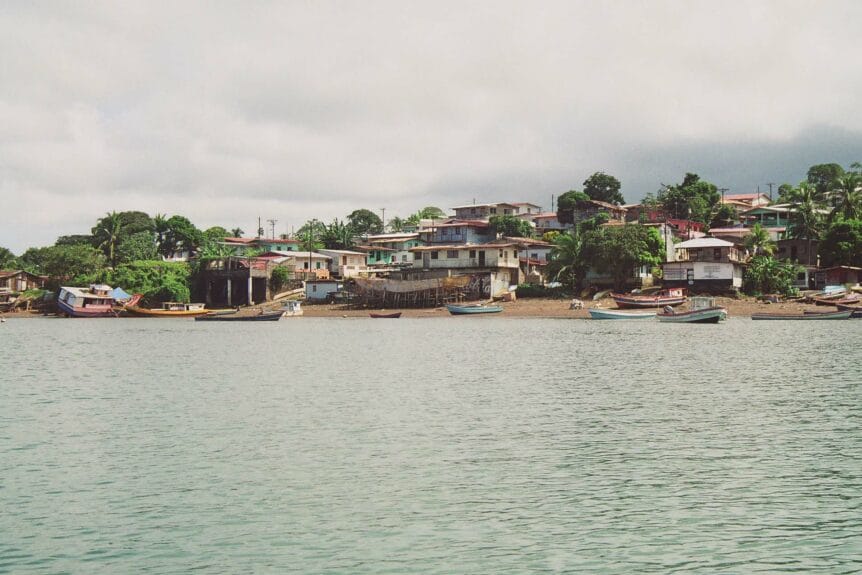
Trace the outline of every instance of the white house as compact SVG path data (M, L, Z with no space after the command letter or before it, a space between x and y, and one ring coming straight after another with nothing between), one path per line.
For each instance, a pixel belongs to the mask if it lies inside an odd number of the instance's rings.
M492 203L488 204L476 204L454 207L455 215L456 218L466 220L482 220L487 221L490 217L507 215L514 216L518 215L519 211L519 206L515 204L505 203Z
M667 287L687 287L696 291L725 291L741 288L746 257L733 243L713 237L705 237L686 241L675 245L676 261L662 264L663 276L663 285Z
M346 250L321 249L317 252L330 258L328 267L330 274L342 278L355 277L366 270L366 253Z

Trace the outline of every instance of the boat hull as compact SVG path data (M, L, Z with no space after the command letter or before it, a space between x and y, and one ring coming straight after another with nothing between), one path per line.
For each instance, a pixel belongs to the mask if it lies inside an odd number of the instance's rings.
M502 307L496 306L461 306L448 304L450 305L446 305L448 311L453 315L464 315L485 314L502 312Z
M852 315L853 311L835 311L835 312L791 314L756 313L751 315L751 320L830 320L847 319Z
M117 314L110 305L106 306L92 306L88 308L79 308L70 306L64 301L58 300L57 305L60 313L71 317L82 318L94 318L117 317Z
M654 319L656 316L656 312L640 312L636 311L632 312L627 312L623 311L592 308L587 310L588 311L592 319L601 320L624 320L647 319Z
M257 315L216 314L196 316L194 321L277 321L283 317L283 312L279 311L278 312L268 313Z
M862 305L849 305L839 304L837 307L839 311L851 311L851 318L856 319L862 319Z
M619 294L612 294L612 297L616 303L617 307L621 309L632 309L657 308L667 306L675 306L683 304L686 300L686 296L672 297L666 297L658 296L654 297L646 296L627 296Z
M390 319L388 318L394 319L402 317L401 311L396 313L383 314L377 313L370 313L369 316L376 319Z
M173 317L191 317L205 315L211 311L206 309L186 310L168 310L150 309L126 305L125 309L129 314L140 317L158 317L162 318Z
M727 318L727 312L725 308L719 307L711 307L687 312L673 313L658 313L656 317L662 322L669 323L717 323Z

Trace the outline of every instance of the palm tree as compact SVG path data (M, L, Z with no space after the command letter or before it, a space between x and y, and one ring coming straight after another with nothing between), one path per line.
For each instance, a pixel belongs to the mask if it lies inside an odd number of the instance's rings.
M231 237L237 238L241 238L244 233L244 232L241 228L237 227L231 230Z
M121 239L123 224L121 216L118 212L114 211L109 213L98 221L96 227L92 230L92 234L98 243L97 247L102 250L108 258L109 262L113 268L116 264L116 250Z
M325 230L320 238L323 242L326 248L331 249L349 249L354 246L354 236L352 228L336 218L330 225L326 226Z
M568 288L577 289L584 275L585 267L582 256L582 244L579 232L575 229L568 233L561 233L554 240L554 245L550 252L548 270L549 276L562 283Z
M396 216L391 219L388 223L389 230L395 233L402 232L405 222L402 218Z
M862 213L862 176L857 172L848 172L835 179L835 185L830 191L833 204L833 210L830 215L830 219L834 219L837 215L841 215L846 219L858 219Z
M744 238L744 246L754 255L772 255L775 249L775 245L770 238L767 230L758 222L751 228L751 232Z
M820 196L815 187L804 182L791 192L792 203L794 210L791 217L792 221L791 236L797 239L806 239L808 243L808 265L812 264L811 259L812 255L811 244L813 240L819 240L822 230L823 219L820 210Z
M170 250L168 244L169 243L170 227L166 214L157 214L153 219L156 236L157 248L159 253L166 256Z

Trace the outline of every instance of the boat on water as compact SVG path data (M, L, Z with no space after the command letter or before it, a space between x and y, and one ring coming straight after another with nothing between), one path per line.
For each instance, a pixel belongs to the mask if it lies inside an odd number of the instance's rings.
M654 308L669 306L676 306L685 303L687 299L685 288L672 288L670 289L662 290L653 294L642 294L638 293L622 294L612 293L611 296L616 303L617 307L621 309Z
M261 313L257 315L251 315L241 314L237 311L227 312L209 313L205 315L201 315L194 317L195 321L277 321L283 317L283 312L280 310L275 312Z
M69 317L116 317L117 313L114 309L114 300L111 287L103 284L92 284L86 288L61 286L58 296L57 305L60 314Z
M644 319L653 319L657 316L655 311L624 311L611 309L589 308L588 311L592 319L601 320L621 320Z
M403 312L395 312L393 313L370 313L369 316L376 319L389 319L387 318L395 319L400 318Z
M446 307L450 314L455 315L466 315L481 314L498 313L503 311L503 307L481 304L469 304L463 305L447 304Z
M766 312L760 313L755 313L751 315L751 320L829 320L848 319L852 315L853 311L848 311L836 310L838 311L818 312L811 312L790 314L770 313Z
M125 310L132 315L142 317L190 317L197 316L209 313L210 310L205 309L205 303L164 302L161 309L153 308L145 308L135 305L128 305L124 306Z
M727 318L727 312L726 308L715 305L715 298L709 297L693 297L691 300L691 310L683 312L676 311L670 306L666 306L663 311L657 314L656 316L660 322L671 323L717 323Z

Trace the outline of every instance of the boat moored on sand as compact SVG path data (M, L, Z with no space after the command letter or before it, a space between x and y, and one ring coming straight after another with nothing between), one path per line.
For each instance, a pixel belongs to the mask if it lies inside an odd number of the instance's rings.
M819 312L811 312L787 314L775 313L755 313L751 315L751 320L831 320L848 319L852 315L853 311L847 311L837 310L839 311Z
M161 309L157 308L145 308L135 305L126 305L124 309L132 315L142 317L191 317L206 314L211 310L205 309L205 304L201 303L164 302Z
M463 305L447 304L446 307L450 314L455 315L462 315L485 314L502 312L503 308L499 306L495 306L482 304L467 304Z
M592 319L599 320L622 320L645 319L653 319L657 316L655 311L624 311L611 309L589 308L588 311Z
M684 288L671 288L652 294L641 294L637 293L625 294L612 293L611 296L616 303L617 307L622 309L653 308L681 305L686 301L686 293Z
M113 310L114 300L111 287L103 284L92 284L86 288L61 286L58 296L57 303L59 313L68 317L116 317L117 313Z

